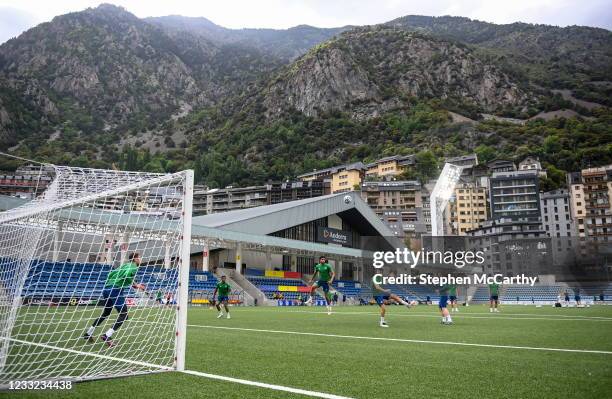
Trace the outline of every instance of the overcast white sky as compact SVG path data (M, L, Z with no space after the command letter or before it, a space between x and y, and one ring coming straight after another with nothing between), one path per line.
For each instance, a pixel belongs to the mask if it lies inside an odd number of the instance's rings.
M24 0L12 1L0 0L0 43L42 22L49 21L55 16L105 3L120 5L139 17L171 15L203 16L220 25L231 28L253 27L258 28L286 28L301 24L306 24L322 27L373 24L384 22L407 14L438 16L445 15L462 16L494 23L509 23L518 21L562 26L573 25L583 25L601 27L612 30L612 0L421 0L223 0L219 1L205 0L184 1L122 0L97 1L93 0Z

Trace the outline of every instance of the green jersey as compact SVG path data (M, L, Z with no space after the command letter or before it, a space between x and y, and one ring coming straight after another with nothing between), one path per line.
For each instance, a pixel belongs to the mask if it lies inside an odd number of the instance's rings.
M109 273L104 287L121 288L127 287L133 284L134 278L138 270L138 266L132 262L128 262L113 270Z
M439 290L439 294L442 296L448 296L452 286L449 284L444 284Z
M491 295L499 295L499 284L493 283L494 284L489 284L490 294Z
M163 295L161 291L157 291L156 294L156 299L162 299Z
M219 297L222 297L230 295L229 294L230 289L230 285L225 282L221 281L219 281L216 286L217 292Z
M454 285L450 285L449 291L449 295L452 296L457 296L457 286L453 284Z
M324 264L319 264L315 265L315 273L318 272L319 277L317 278L321 281L329 281L331 278L331 274L333 271L332 266L327 263L322 263Z

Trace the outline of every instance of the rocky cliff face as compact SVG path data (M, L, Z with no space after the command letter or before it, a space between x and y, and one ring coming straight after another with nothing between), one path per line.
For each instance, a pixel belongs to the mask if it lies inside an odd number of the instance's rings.
M360 28L343 34L338 38L314 49L281 72L265 91L265 104L270 115L275 115L290 106L310 116L337 109L353 111L359 117L375 116L396 105L405 97L433 98L466 102L487 112L495 112L510 107L525 108L534 97L494 66L479 59L469 48L415 33L378 27L380 28Z
M137 18L123 9L108 4L96 8L57 17L32 29L0 46L0 91L3 95L3 104L0 113L6 116L0 120L0 131L16 140L31 118L44 126L49 120L76 123L76 129L83 131L119 130L150 128L169 119L184 103L193 108L211 105L234 90L242 89L242 85L275 66L274 60L268 61L255 50L242 51L234 46L218 46L202 38L183 32L170 35L158 27Z
M96 9L57 17L53 21L34 28L0 47L0 75L7 86L13 89L25 92L43 90L41 101L50 103L63 102L67 98L73 98L75 107L87 107L113 119L123 120L131 113L148 110L166 110L177 105L176 92L187 98L196 98L202 94L188 67L175 53L176 47L160 30L113 6L102 6ZM54 108L50 105L44 108Z
M295 144L302 152L304 143L342 147L329 156L352 159L348 154L368 152L360 145L385 141L406 144L417 130L420 142L428 142L429 128L442 129L450 110L477 120L481 113L527 118L540 112L572 107L571 103L551 93L562 87L568 98L578 98L591 104L612 106L608 74L612 57L611 32L583 27L560 28L523 24L497 25L453 17L404 17L376 27L321 29L303 25L284 30L260 29L225 29L203 18L168 17L140 19L121 8L103 4L96 8L60 16L0 45L0 148L52 160L104 167L130 159L123 167L162 171L189 165L202 154L217 152L201 162L202 170L223 164L222 171L233 170L237 176L246 173L238 162L243 155L250 160L266 157L268 164L252 174L264 177L269 169L285 179L291 168L272 164L281 154L293 154ZM309 159L304 169L326 166ZM596 111L575 107L576 112L589 115ZM338 136L330 145L329 136ZM155 162L148 151L155 151Z

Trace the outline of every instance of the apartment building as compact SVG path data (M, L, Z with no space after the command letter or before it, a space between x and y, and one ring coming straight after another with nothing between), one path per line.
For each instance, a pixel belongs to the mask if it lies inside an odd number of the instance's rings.
M497 159L488 163L487 166L490 172L491 173L512 172L517 170L516 165L512 161L501 159Z
M469 167L473 167L477 165L478 165L478 159L476 154L470 154L461 156L454 157L450 157L445 159L445 163L450 163L458 166Z
M570 204L570 196L568 190L564 189L560 189L542 193L541 195L542 223L548 237L572 237L577 235L576 227L571 213Z
M277 182L254 186L237 188L229 187L222 189L209 189L204 186L194 186L193 207L193 215L202 215L229 211L239 209L248 208L316 197L326 195L331 193L331 180L309 180L307 181Z
M415 160L415 155L410 155L404 156L396 155L382 158L366 165L366 177L371 178L387 179L394 178L400 175L409 167L414 166Z
M270 183L266 184L268 195L269 204L273 204L327 195L331 193L331 180L311 180L309 181L299 181L276 183Z
M529 156L522 161L518 164L518 170L523 171L536 171L540 177L546 177L547 173L543 168L538 158Z
M12 196L27 199L32 199L44 191L51 182L53 178L53 172L51 169L34 165L27 165L16 169L14 172L0 172L0 195Z
M490 179L490 199L491 219L495 219L504 218L508 219L531 218L540 218L540 212L539 179L537 171L525 171L499 172L493 173Z
M385 210L394 209L405 210L423 207L421 191L421 184L416 181L366 181L361 184L361 195L363 200L379 215Z
M454 191L454 201L451 202L451 226L453 234L458 235L466 235L468 231L479 228L488 217L487 189L471 182L463 182L458 184Z
M570 201L570 206L573 219L575 220L578 232L578 236L584 238L588 237L598 241L612 241L612 203L610 199L612 196L612 165L601 167L584 169L580 172L572 173L568 175L568 181Z
M332 193L339 193L352 191L361 184L365 175L365 171L363 163L359 162L354 164L348 165L342 169L332 174L331 179L331 189Z
M431 230L430 212L429 208L428 195L418 181L364 181L361 185L361 197L393 232L397 236L419 236Z

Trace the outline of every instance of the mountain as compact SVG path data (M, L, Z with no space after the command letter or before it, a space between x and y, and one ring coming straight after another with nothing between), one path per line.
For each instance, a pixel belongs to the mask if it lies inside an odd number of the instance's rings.
M562 28L524 24L494 25L464 18L407 16L382 25L328 29L300 26L285 30L223 28L206 19L175 16L139 19L120 7L103 6L60 16L0 45L0 150L62 164L167 172L194 167L198 181L217 186L260 183L269 179L284 180L311 169L395 154L416 154L429 165L447 157L476 151L483 161L495 156L516 159L529 154L539 157L555 180L546 187L563 185L562 171L612 162L612 83L610 76L611 32L583 27ZM0 161L0 169L12 169L16 164Z
M611 107L610 92L603 89L597 82L610 80L612 73L612 32L605 29L581 26L560 27L536 24L516 23L500 25L459 17L435 17L408 15L389 22L385 26L416 31L441 38L454 40L474 46L487 54L491 60L518 79L527 80L547 88L566 88L576 90L583 98L606 103Z
M466 107L476 107L485 112L502 112L516 108L516 113L525 112L532 101L536 102L536 96L528 92L528 88L522 88L494 65L482 60L468 47L421 34L382 27L366 27L354 29L318 46L276 75L266 89L263 101L269 114L277 114L287 107L292 107L309 116L336 110L348 110L357 118L366 118L380 115L386 111L398 107L407 98L431 99L436 98L449 103L461 104Z
M122 124L139 117L144 118L159 117L160 122L180 106L177 94L186 99L203 103L210 101L206 91L201 88L191 75L190 69L177 55L177 46L159 29L114 6L102 6L95 9L61 16L34 28L0 46L0 85L18 102L4 105L13 109L9 114L15 114L15 108L35 107L39 113L59 123L74 125L81 129L103 130L109 121ZM29 93L25 98L17 93ZM19 121L15 120L15 128L19 128Z
M0 46L0 80L1 106L0 131L6 144L13 145L25 138L47 139L57 127L60 137L65 131L104 134L100 132L152 129L182 110L211 105L234 90L238 90L261 73L275 68L278 61L263 56L258 50L232 45L220 45L184 32L171 36L158 27L139 19L121 8L109 5L102 5L96 8L57 17L32 29Z
M329 28L318 28L306 25L301 25L287 29L230 29L219 26L204 17L184 17L175 15L171 16L146 18L145 20L164 29L169 32L188 32L212 41L216 43L229 44L238 44L257 49L262 52L285 61L290 61L300 56L316 45L327 40L340 33L349 29L351 27Z

